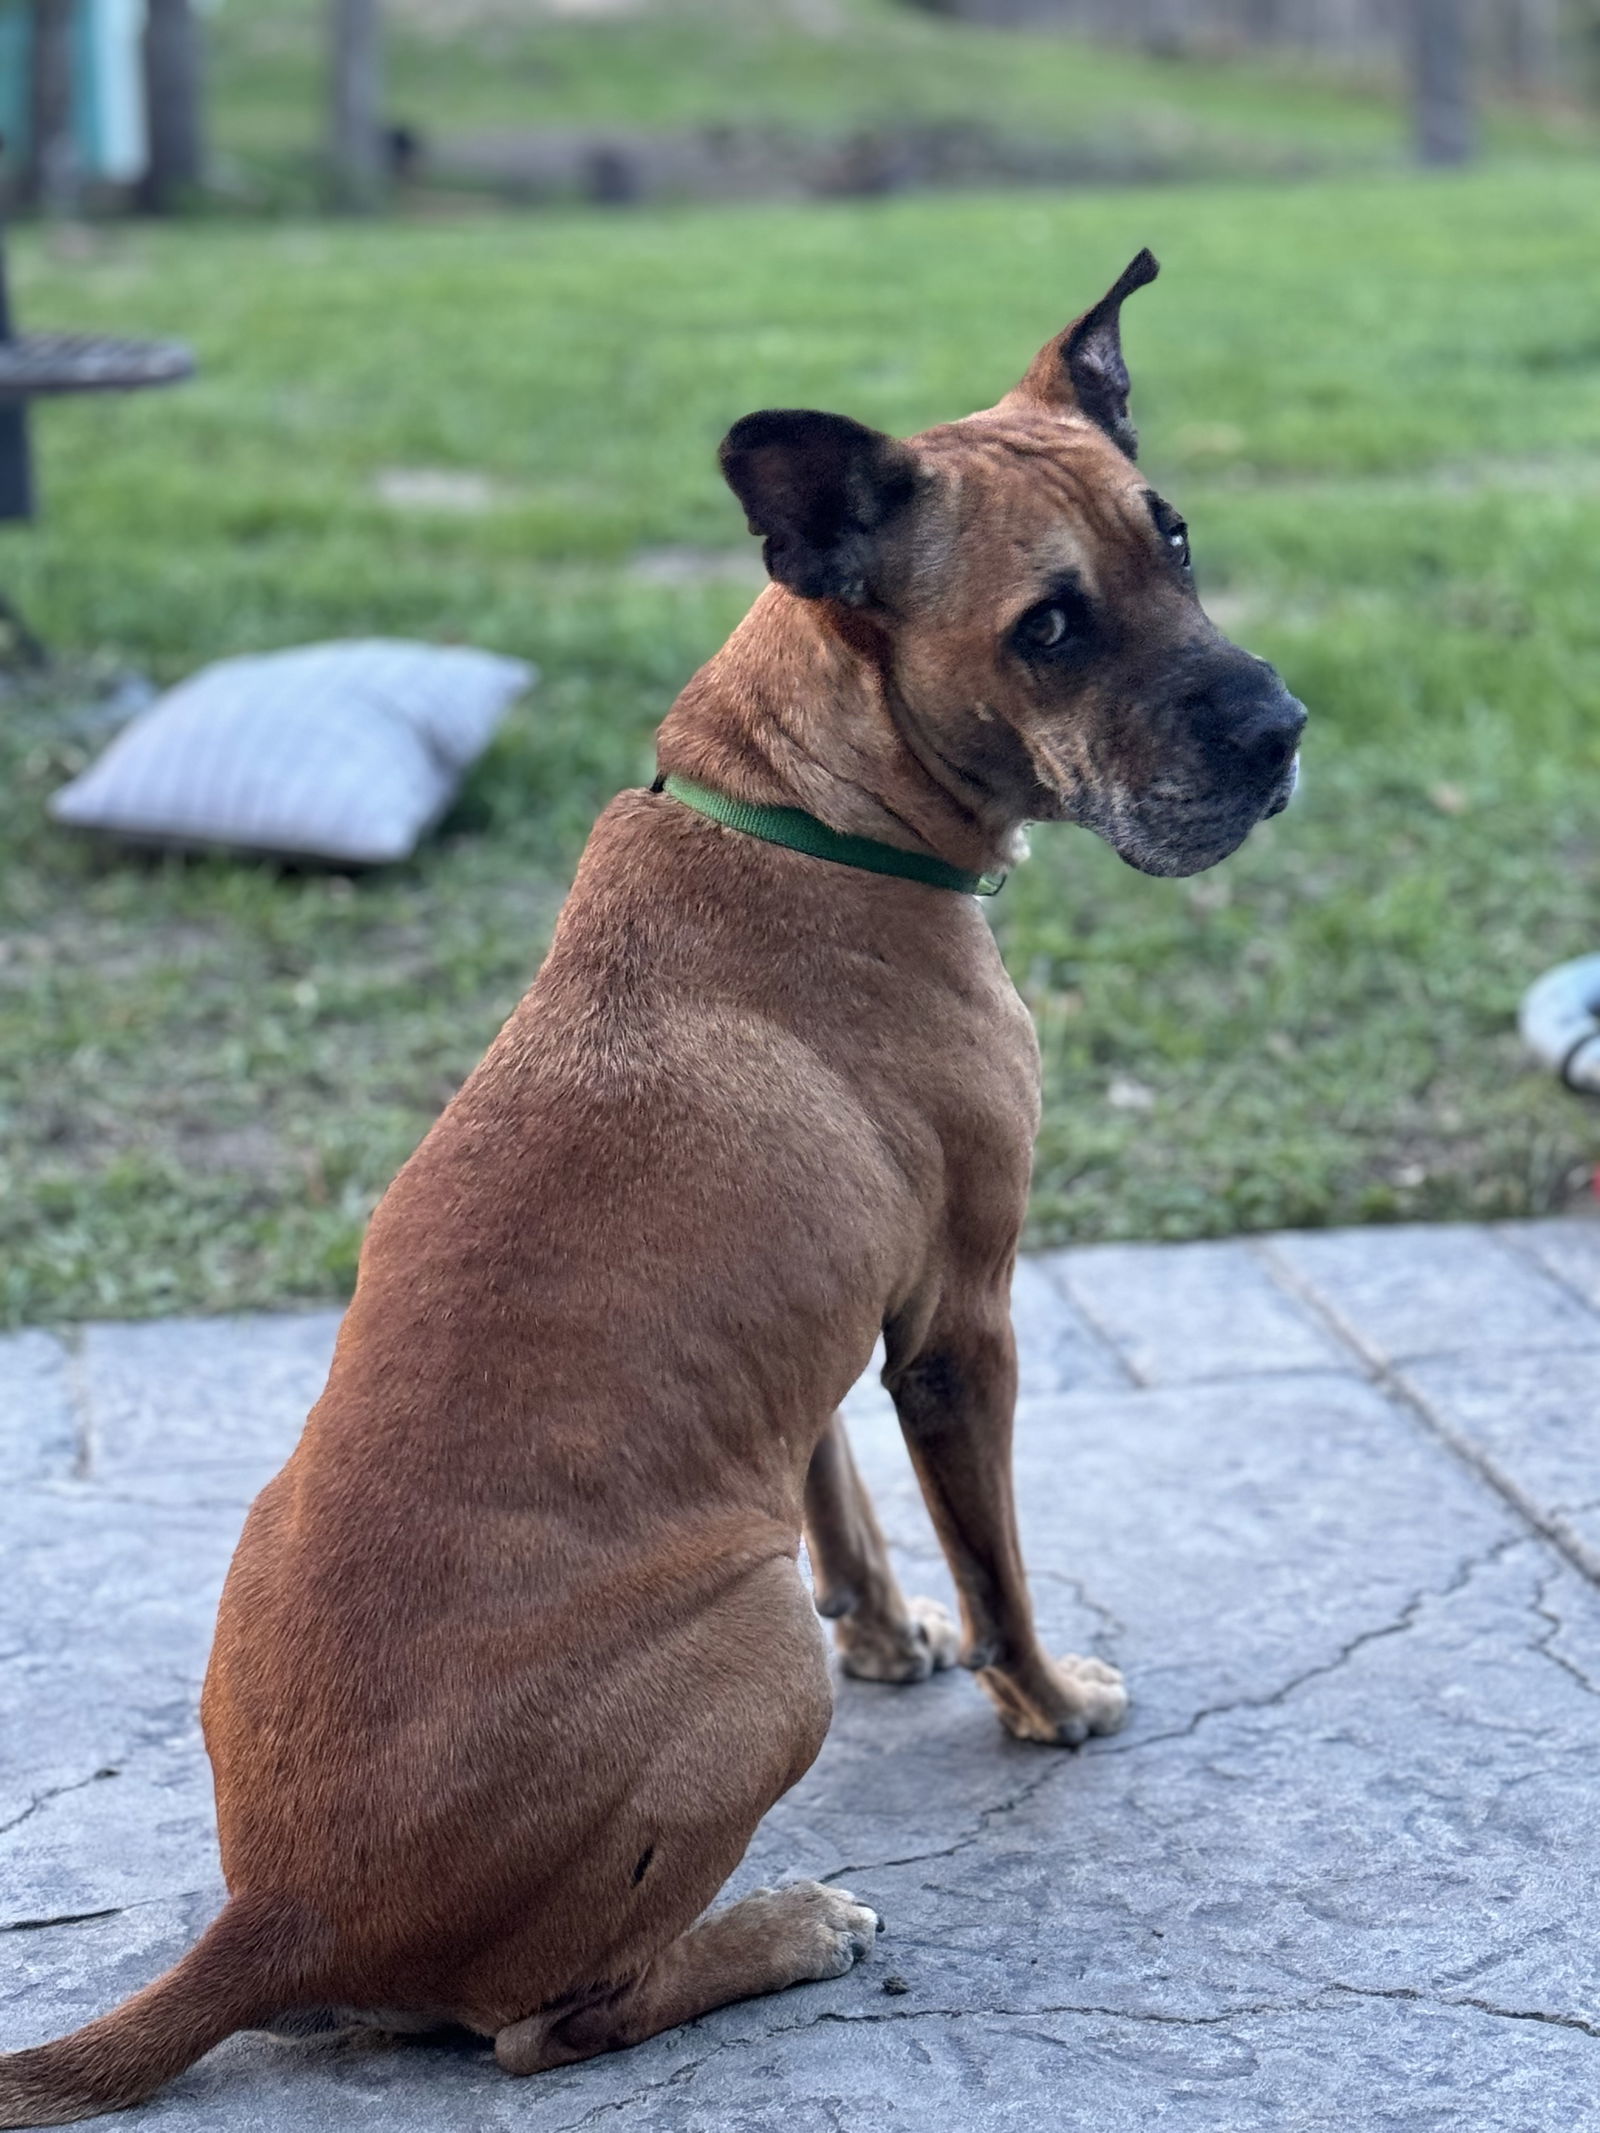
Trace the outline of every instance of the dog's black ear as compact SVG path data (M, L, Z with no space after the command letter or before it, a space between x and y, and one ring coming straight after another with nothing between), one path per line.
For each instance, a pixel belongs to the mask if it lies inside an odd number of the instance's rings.
M1120 313L1125 297L1154 280L1160 268L1151 251L1142 249L1103 298L1042 350L1022 382L1022 392L1058 405L1069 405L1097 424L1131 460L1137 456L1137 433L1129 415L1130 381L1121 345Z
M746 512L750 532L764 536L763 558L773 579L801 597L864 606L870 603L874 554L880 534L910 502L919 484L916 455L899 441L844 416L811 410L769 410L749 415L736 423L719 448L723 474Z

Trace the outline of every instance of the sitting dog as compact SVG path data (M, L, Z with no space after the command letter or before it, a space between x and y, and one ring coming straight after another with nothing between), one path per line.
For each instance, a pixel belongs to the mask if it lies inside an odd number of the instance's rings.
M623 794L600 817L536 983L375 1212L327 1384L292 1457L251 1509L224 1591L203 1706L230 1900L203 1937L165 1976L70 2038L0 2060L0 2124L51 2124L137 2101L237 2028L460 2024L491 2038L501 2066L524 2074L629 2045L732 2000L842 1973L872 1945L874 1915L842 1890L802 1881L703 1915L766 1812L817 1757L832 1711L821 1610L851 1674L907 1683L960 1660L1022 1740L1069 1745L1121 1724L1127 1697L1113 1668L1040 1648L1019 1553L1008 1460L1016 1376L1008 1297L1038 1117L1038 1047L973 892L1018 857L1025 822L1086 823L1143 871L1182 876L1216 863L1290 797L1304 713L1270 668L1220 637L1196 599L1183 520L1136 472L1119 308L1157 269L1144 253L992 409L900 442L833 413L759 412L735 425L721 457L774 581L664 721L656 788ZM961 1623L901 1593L835 1411L883 1337L887 1384L960 1597ZM815 1605L797 1565L803 1525L816 1580Z

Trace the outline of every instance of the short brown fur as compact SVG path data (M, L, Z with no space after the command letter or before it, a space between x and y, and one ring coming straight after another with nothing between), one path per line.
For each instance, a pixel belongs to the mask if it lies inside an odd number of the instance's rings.
M1015 1367L1007 1301L1039 1110L1036 1042L975 899L816 860L716 825L664 794L628 792L600 817L538 980L374 1215L328 1383L290 1460L251 1509L225 1589L203 1704L230 1901L208 1934L165 1979L72 2038L0 2060L0 2125L48 2124L137 2100L236 2026L465 2023L519 2073L617 2048L731 1999L842 1971L870 1945L873 1917L844 1892L809 1883L759 1894L697 1924L769 1807L813 1762L832 1710L825 1646L796 1559L802 1524L846 1666L873 1679L916 1680L961 1654L1017 1736L1055 1744L1116 1727L1127 1699L1110 1667L1041 1650L1018 1551L1008 1464ZM996 409L900 445L832 417L753 417L731 435L724 460L780 577L675 705L659 736L662 768L974 870L1009 863L1026 819L1089 820L1146 865L1205 864L1283 794L1286 756L1229 758L1191 659L1222 657L1132 464L1068 333ZM834 1410L883 1335L889 1386L961 1599L961 1636L932 1603L904 1601ZM1061 667L1053 609L1016 630L1069 573L1094 628ZM1236 724L1264 718L1258 666Z

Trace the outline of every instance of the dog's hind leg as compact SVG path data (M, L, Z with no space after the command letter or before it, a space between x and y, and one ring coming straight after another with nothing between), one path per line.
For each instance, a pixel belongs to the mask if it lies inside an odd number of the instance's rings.
M507 2072L524 2075L627 2047L733 2001L768 1994L802 1982L839 1977L870 1951L879 1924L874 1913L843 1890L808 1881L773 1890L761 1889L700 1922L669 1945L636 1980L578 2008L537 2013L500 2030L495 2041L496 2060Z
M903 1598L872 1505L854 1461L840 1416L836 1415L819 1443L808 1468L805 1497L806 1538L814 1572L817 1610L835 1621L835 1635L844 1671L860 1678L898 1683L918 1681L956 1662L959 1639L946 1609L933 1600Z

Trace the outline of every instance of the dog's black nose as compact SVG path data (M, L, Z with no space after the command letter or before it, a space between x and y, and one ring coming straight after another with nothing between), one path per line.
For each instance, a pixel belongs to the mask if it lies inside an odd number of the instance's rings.
M1264 779L1275 779L1286 773L1295 756L1308 717L1304 707L1279 683L1266 698L1245 709L1227 735L1232 745L1244 757L1253 772Z

